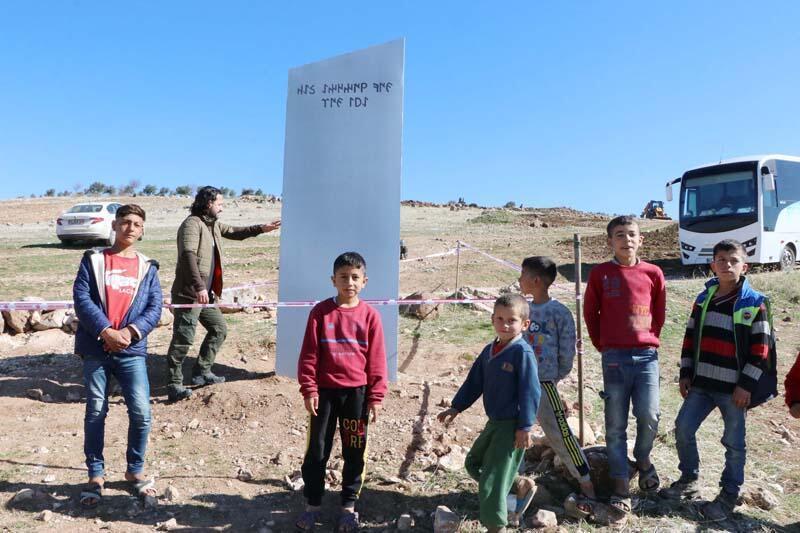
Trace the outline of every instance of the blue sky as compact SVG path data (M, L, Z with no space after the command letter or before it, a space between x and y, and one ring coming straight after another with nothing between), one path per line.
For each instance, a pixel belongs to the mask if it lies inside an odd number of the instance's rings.
M637 213L649 198L664 198L663 183L689 167L727 157L774 151L800 156L800 30L800 2L577 2L561 5L530 2L371 2L367 3L159 2L18 1L0 2L0 198L85 186L96 180L121 186L133 179L171 188L185 184L259 188L279 195L281 188L287 69L400 37L406 37L405 106L402 198L434 201L465 200L495 206L511 200L531 206L565 206L606 212Z

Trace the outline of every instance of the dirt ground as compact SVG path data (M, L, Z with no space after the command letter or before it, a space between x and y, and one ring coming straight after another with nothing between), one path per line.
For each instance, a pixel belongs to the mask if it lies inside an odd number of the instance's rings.
M107 490L97 510L83 510L76 499L86 475L82 450L84 408L81 360L72 353L73 337L56 329L33 335L0 335L0 527L5 531L149 531L174 518L176 531L291 531L292 516L303 507L301 493L294 488L305 445L306 415L294 380L275 375L275 312L228 314L229 334L214 370L228 379L224 384L198 389L189 401L166 403L165 356L172 329L158 327L150 337L149 373L152 391L153 422L145 472L156 479L160 499L154 508L144 507L123 482L127 420L123 398L113 395L106 425ZM485 421L479 404L460 416L449 429L437 424L435 416L453 396L479 350L492 338L487 312L462 306L442 306L439 319L422 321L401 317L397 383L392 384L379 420L371 426L366 483L359 506L365 531L393 531L402 512L412 515L416 531L433 531L432 511L444 504L464 518L460 531L478 531L476 485L460 470L449 470L439 459L468 448ZM527 255L548 254L561 264L553 295L574 307L573 233L581 233L584 281L591 266L607 259L605 216L562 208L513 211L501 221L493 219L493 210L403 206L400 231L412 258L452 250L462 241L517 265ZM750 416L748 478L776 494L778 505L770 512L751 506L740 507L735 520L716 526L702 522L693 505L670 507L655 499L642 497L628 524L629 530L692 531L698 530L797 531L800 508L800 458L795 445L779 442L778 425L797 435L800 425L788 417L779 398ZM74 199L29 199L0 202L0 301L32 296L71 300L71 285L83 247L61 247L55 237L54 218ZM675 387L680 340L690 302L702 283L677 265L677 227L669 221L642 221L645 243L642 255L669 271L670 310L662 341L662 419L654 459L663 479L677 475L673 422L679 404ZM496 293L519 277L512 269L462 248L459 254L401 263L401 296L420 290L439 296L451 295L457 284ZM160 280L167 292L174 274L176 230L191 200L187 198L122 198L141 203L148 213L143 251L161 262ZM271 234L226 246L226 286L276 281L279 235ZM603 388L597 354L590 348L585 355L585 414L592 429L603 437L602 408L597 392ZM718 418L701 432L705 488L704 497L713 497L722 463ZM223 220L234 225L261 223L279 216L280 205L228 200ZM334 450L326 499L325 530L335 521L341 459ZM781 376L786 374L799 341L789 322L781 325ZM800 320L800 300L789 293L778 299L779 319ZM798 274L765 273L759 281L772 287L798 286ZM577 377L575 372L559 387L570 404L577 400ZM598 526L560 517L558 526L565 531L587 530ZM276 298L276 285L264 285L259 289L268 301ZM202 339L201 327L192 353Z

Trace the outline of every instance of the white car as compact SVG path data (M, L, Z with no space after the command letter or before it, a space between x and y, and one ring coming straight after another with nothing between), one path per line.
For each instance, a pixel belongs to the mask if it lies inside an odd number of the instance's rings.
M56 220L56 231L58 239L63 242L88 241L100 241L105 245L112 246L116 235L112 228L112 222L115 218L116 211L122 204L114 202L93 202L78 204L61 214Z

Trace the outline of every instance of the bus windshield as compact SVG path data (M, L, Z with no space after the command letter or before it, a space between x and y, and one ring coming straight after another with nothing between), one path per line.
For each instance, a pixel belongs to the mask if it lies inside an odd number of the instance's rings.
M745 170L734 170L726 172L696 174L690 173L683 177L680 213L681 226L687 229L693 226L695 231L710 232L730 230L755 222L757 218L757 206L755 172L753 168Z

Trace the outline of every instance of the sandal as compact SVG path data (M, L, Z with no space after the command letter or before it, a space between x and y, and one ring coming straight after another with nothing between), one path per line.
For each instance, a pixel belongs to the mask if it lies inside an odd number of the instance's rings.
M575 505L575 510L582 515L585 520L593 516L595 512L595 507L598 502L595 498L589 497L581 492L580 494L574 495Z
M354 511L355 512L342 512L339 518L335 531L337 533L353 533L358 531L360 526L358 519L358 513Z
M138 480L130 482L132 488L135 494L139 497L143 499L149 496L151 497L155 497L157 493L155 487L155 482L153 478L148 480Z
M522 522L524 515L531 503L536 491L536 484L530 478L520 477L519 483L525 481L529 483L531 487L523 497L516 496L516 504L514 512L520 523Z
M320 520L321 515L321 511L310 511L306 510L301 513L296 520L295 525L297 531L313 531L317 522Z
M638 485L641 491L646 492L652 492L657 490L660 486L660 480L653 463L647 470L639 470L639 476Z
M616 511L622 514L626 515L631 512L632 506L630 495L623 495L615 494L610 497L609 502L609 506Z
M102 499L103 486L95 482L87 484L80 494L79 498L79 502L82 507L88 509L94 508L98 506Z

